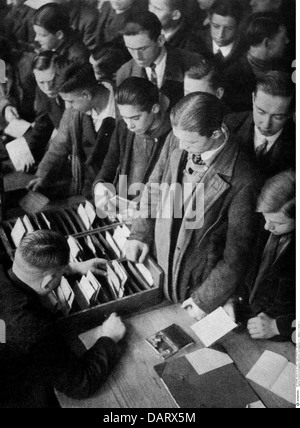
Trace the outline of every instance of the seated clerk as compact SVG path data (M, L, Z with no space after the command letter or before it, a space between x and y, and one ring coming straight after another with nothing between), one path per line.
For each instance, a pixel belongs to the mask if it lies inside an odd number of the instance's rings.
M64 168L69 158L71 158L72 184L69 191L71 195L79 195L86 192L90 192L92 183L101 167L108 150L112 134L115 128L116 109L113 90L111 85L98 83L94 74L93 68L90 63L83 64L74 62L57 69L55 89L65 103L66 109L56 136L51 142L49 148L40 164L36 174L36 178L28 186L34 190L47 187L58 179L57 172L60 168Z
M90 63L92 64L97 81L107 80L114 83L116 79L116 74L122 65L127 62L128 58L128 52L125 52L123 48L115 48L113 49L107 45L105 47L97 49L93 51L90 57Z
M112 198L116 195L109 192L105 183L112 183L117 188L128 191L132 185L132 194L129 190L129 199L139 196L133 186L141 184L146 184L157 162L171 128L168 112L169 101L165 97L161 96L156 86L147 80L141 78L133 77L124 81L118 89L116 95L116 100L120 115L123 120L119 121L113 134L108 154L94 184L94 193L98 208L101 208L100 204L108 199L104 196L108 193ZM122 181L121 176L126 176L127 182L126 190Z
M290 74L274 71L268 73L257 81L257 84L253 94L253 111L228 115L225 121L239 141L243 148L256 160L258 168L264 178L268 178L288 169L295 169L296 165L296 129L294 120L295 106L295 85L292 81Z
M253 14L247 22L246 29L244 35L245 41L249 48L247 52L240 58L240 60L225 70L224 77L226 85L226 90L225 101L231 107L233 111L240 112L252 109L252 96L256 83L256 79L273 70L285 71L290 72L291 64L284 61L285 54L289 40L287 34L287 30L280 16L271 12Z
M184 306L194 318L200 319L226 303L242 280L248 266L255 237L256 225L255 211L259 185L257 172L247 157L240 149L238 142L223 124L223 105L214 95L201 93L187 95L173 110L171 116L173 132L169 137L148 183L141 202L141 215L139 219L134 220L130 238L127 243L126 254L129 260L138 260L142 262L150 250L156 252L158 262L165 273L164 293L167 298L175 303L184 302ZM195 191L184 196L185 204L183 212L173 210L183 201L181 188L184 184ZM175 207L170 206L175 187Z
M197 40L197 36L193 31L190 21L185 17L186 11L186 4L185 0L149 0L149 11L155 14L162 24L162 33L164 36L168 47L181 49L187 51L200 53L201 40Z
M239 0L216 0L211 7L209 11L209 26L206 27L198 32L198 38L203 41L197 50L207 58L215 60L216 64L220 66L223 70L236 62L244 52L246 49L243 42L240 26L244 12L243 3Z
M108 377L119 357L120 353L117 343L124 337L125 327L120 319L114 314L102 326L98 334L99 339L91 350L85 353L82 358L76 357L65 343L56 324L57 317L45 307L46 298L59 286L62 276L75 275L86 275L89 270L103 277L107 262L97 259L82 263L69 264L70 250L64 237L54 231L39 231L28 235L24 238L16 252L12 269L7 272L0 265L0 318L6 323L6 344L0 344L0 369L1 377L0 408L47 408L55 406L54 389L76 399L84 399L96 393Z
M98 13L97 8L93 5L88 3L83 0L63 0L62 4L63 4L66 9L68 15L70 19L70 25L73 29L73 30L77 31L86 47L91 51L96 48L96 31L98 23Z
M263 188L259 198L257 211L263 214L265 222L262 222L255 250L255 262L245 282L244 292L249 303L248 316L248 331L253 339L291 340L294 330L291 325L296 318L296 282L295 213L296 181L295 172L289 170L276 175L268 181Z
M183 97L184 92L183 88L184 74L191 66L196 65L201 61L202 57L195 53L186 52L182 50L165 47L165 38L161 33L163 29L158 18L152 12L145 12L134 16L134 18L128 20L122 32L126 46L133 58L133 59L121 67L117 74L117 87L130 76L146 78L156 85L161 91L165 95L169 98L171 108Z

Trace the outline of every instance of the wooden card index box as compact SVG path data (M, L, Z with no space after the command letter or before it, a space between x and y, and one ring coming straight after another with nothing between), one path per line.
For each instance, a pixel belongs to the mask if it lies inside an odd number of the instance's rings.
M137 288L138 278L130 275L130 271L126 269L129 277L128 281L135 281L135 292L131 292L120 299L117 299L103 303L98 302L96 305L85 310L81 310L76 301L68 317L60 317L59 323L63 330L68 331L70 335L80 334L101 324L106 317L115 312L122 316L133 315L131 314L139 313L148 308L156 306L163 302L163 286L164 274L161 268L157 265L153 259L149 258L145 264L148 269L151 273L154 281L154 286L147 289L143 286ZM28 215L27 217L35 230L40 230L49 228L49 222L51 229L60 232L67 238L72 237L82 244L86 238L90 237L95 244L98 241L100 245L96 247L97 251L96 256L100 258L104 258L109 261L118 260L118 256L106 240L105 235L108 231L113 233L115 229L124 224L108 219L102 220L97 217L89 231L78 214L78 205L54 210L45 211L34 215ZM0 235L2 242L9 257L13 260L16 248L12 238L11 233L18 219L2 222L0 226ZM85 244L83 249L88 251L83 251L79 261L85 261L95 257ZM71 289L75 285L76 281L70 278ZM104 249L104 254L100 249ZM124 267L127 266L125 261Z

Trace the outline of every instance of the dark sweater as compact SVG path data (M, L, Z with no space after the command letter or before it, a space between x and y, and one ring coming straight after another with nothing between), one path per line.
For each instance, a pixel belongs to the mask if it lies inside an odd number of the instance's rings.
M16 278L11 271L8 276L0 266L0 317L6 324L6 344L0 345L0 376L1 380L0 399L0 407L44 408L50 404L48 400L53 394L53 387L69 396L79 399L86 398L95 393L107 378L118 358L119 353L118 347L111 339L101 338L92 349L80 359L75 356L64 343L61 337L52 314L42 307L38 295L29 287Z

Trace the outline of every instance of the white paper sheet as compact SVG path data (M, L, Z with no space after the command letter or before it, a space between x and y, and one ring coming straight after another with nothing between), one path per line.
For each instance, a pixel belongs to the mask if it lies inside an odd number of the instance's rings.
M215 370L231 364L234 362L227 354L213 350L209 349L202 349L187 355L186 357L197 373L200 376L204 374Z
M87 350L90 350L102 336L102 330L101 326L94 329L79 335L79 338L84 345Z
M19 139L24 136L24 135L28 130L31 126L32 125L28 122L24 120L20 119L13 119L6 128L4 132L6 134L12 137L12 138Z
M80 204L77 211L79 216L81 219L84 225L87 230L90 230L91 224L89 218L83 205L81 204Z
M231 319L228 315L223 308L219 308L214 312L195 324L191 327L195 333L200 339L203 344L207 347L211 346L227 334L236 328L237 326Z
M20 138L11 142L6 145L6 149L9 155L10 159L13 164L16 171L20 172L24 171L27 165L31 166L35 164L35 160L34 159L27 143L24 138Z
M19 245L23 238L26 234L26 230L24 225L21 219L19 218L16 222L16 223L11 233L11 236L16 248L18 248Z

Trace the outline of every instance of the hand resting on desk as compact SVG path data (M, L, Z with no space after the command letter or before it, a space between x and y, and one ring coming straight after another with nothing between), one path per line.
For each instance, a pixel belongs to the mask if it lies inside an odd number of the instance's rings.
M276 336L280 335L277 325L276 320L271 318L262 312L261 314L256 317L249 320L247 328L252 339L262 340L266 340L271 339Z

